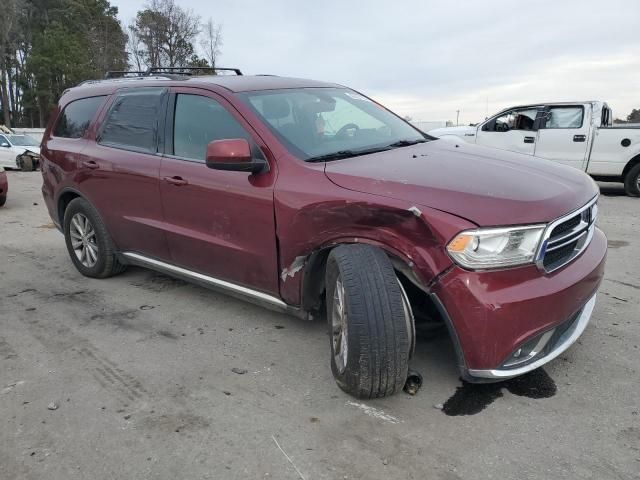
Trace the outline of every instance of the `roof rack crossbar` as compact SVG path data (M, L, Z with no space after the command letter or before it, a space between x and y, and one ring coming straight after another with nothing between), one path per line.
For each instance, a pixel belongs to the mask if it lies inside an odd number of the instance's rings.
M242 75L241 70L237 68L215 67L151 67L147 70L147 74L168 73L177 73L187 75L191 75L195 72L199 72L206 71L210 72L223 71L229 71L233 72L237 75Z
M123 78L130 77L147 77L165 73L169 74L191 76L195 73L200 72L213 72L214 74L219 71L225 71L232 72L239 76L243 75L240 69L236 68L216 67L151 67L144 71L108 71L105 76L105 79Z

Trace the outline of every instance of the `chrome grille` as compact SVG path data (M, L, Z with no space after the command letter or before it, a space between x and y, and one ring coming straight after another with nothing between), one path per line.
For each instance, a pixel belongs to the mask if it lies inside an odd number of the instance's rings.
M580 254L588 245L592 238L597 217L597 196L587 204L573 212L550 223L546 228L536 260L538 267L548 273L558 269L570 262Z

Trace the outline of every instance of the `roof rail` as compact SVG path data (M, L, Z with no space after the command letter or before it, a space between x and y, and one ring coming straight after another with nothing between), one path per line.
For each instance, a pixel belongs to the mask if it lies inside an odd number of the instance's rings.
M107 71L104 78L107 79L127 77L139 77L143 76L147 72L143 71Z
M232 72L239 76L243 75L240 69L236 68L214 67L151 67L145 71L108 71L105 76L105 79L122 78L160 76L164 74L168 74L188 76L196 75L200 72L207 72L215 74L219 71L222 72Z

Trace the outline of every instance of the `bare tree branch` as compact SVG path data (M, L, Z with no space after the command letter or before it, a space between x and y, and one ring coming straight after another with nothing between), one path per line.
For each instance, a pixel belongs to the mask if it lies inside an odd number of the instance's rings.
M222 30L222 24L215 24L210 17L203 27L202 34L203 37L200 42L201 48L203 49L205 58L209 63L212 68L216 67L218 57L221 55L221 49L223 45Z

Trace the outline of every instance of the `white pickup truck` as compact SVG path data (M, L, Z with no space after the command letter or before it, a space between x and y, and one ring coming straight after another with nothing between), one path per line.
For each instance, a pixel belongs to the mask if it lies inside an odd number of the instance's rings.
M428 132L432 136L453 140L460 139L472 143L521 153L552 160L583 170L597 180L624 183L626 193L631 196L640 196L640 127L612 127L612 111L606 103L597 101L546 103L511 107L496 114L478 125L435 129Z

